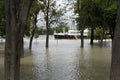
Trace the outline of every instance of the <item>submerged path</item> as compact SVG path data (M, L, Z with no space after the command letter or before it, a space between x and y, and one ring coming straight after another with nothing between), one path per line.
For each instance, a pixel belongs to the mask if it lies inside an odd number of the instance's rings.
M111 46L110 41L106 41L105 45L102 47L101 48L97 42L96 42L94 46L90 46L89 44L89 40L85 40L85 47L84 49L80 49L80 40L55 40L52 35L50 39L50 47L49 49L45 49L45 43L44 36L42 36L38 39L33 41L33 47L30 53L29 49L28 51L28 46L29 42L28 39L25 39L25 58L21 59L21 80L109 80L110 63L111 57ZM3 56L2 58L0 54L0 80L3 80Z

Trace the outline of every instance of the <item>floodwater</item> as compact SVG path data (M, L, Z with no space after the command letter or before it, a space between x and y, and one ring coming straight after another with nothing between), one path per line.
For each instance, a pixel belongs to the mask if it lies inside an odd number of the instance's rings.
M34 40L33 43L33 47L31 51L28 50L29 39L25 38L25 56L22 60L21 58L21 80L109 80L110 67L111 53L111 41L109 40L105 41L103 47L100 46L98 42L99 41L95 41L95 45L94 46L90 46L89 43L89 39L85 40L85 45L83 49L80 48L80 40L56 40L52 37L54 36L50 36L50 42L49 49L46 49L45 46L45 36L40 36L40 38ZM0 47L0 80L3 80L3 58L3 51L1 45Z

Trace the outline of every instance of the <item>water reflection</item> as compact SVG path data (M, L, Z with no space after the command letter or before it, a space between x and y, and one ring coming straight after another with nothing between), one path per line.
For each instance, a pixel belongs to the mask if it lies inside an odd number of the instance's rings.
M50 60L49 50L47 49L46 49L44 54L41 55L43 56L39 55L35 55L33 56L34 60L33 59L34 63L33 71L36 78L35 80L49 80L51 77L51 67L50 63L51 65Z
M81 49L80 48L80 40L54 40L52 36L50 39L50 47L49 49L45 49L45 41L43 38L45 37L42 37L37 40L33 41L33 47L30 54L28 47L28 39L25 40L25 59L24 57L21 61L21 80L109 80L110 63L111 57L111 41L106 41L106 45L105 43L101 48L99 45L96 40L94 47L89 45L89 40L85 40L85 48ZM2 69L0 66L0 71L2 71ZM0 80L4 79L0 77ZM1 76L1 72L0 74ZM3 66L3 63L2 64Z
M3 70L4 65L2 64L4 64L3 60L4 54L3 55L4 51L4 42L6 42L2 39L0 39L0 80L4 80L3 75L4 77L4 70L3 72L4 68Z
M78 59L78 64L75 65L77 65L76 69L77 67L78 74L77 72L78 78L75 80L109 80L109 71L110 63L109 59L110 60L109 54L107 54L105 53L103 48L97 49L98 48L93 48L90 50L86 49L82 49L80 50L81 52L78 58L79 60ZM108 56L109 58L107 58Z

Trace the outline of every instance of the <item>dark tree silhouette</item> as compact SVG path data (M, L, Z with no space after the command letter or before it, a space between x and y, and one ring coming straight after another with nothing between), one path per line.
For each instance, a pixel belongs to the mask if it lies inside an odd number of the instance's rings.
M5 59L4 57L5 61L4 60L5 68L5 80L20 80L20 58L22 50L21 52L22 49L23 51L23 40L24 30L26 23L27 16L31 5L33 0L5 0L5 11L6 15L5 13L6 17L6 36L5 51Z
M117 0L117 8L118 6L117 13L117 17L115 31L113 42L112 53L112 58L111 69L110 80L120 80L120 0Z

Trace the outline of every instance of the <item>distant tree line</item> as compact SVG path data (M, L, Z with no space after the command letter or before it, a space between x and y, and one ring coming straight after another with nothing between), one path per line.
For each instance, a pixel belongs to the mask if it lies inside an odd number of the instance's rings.
M54 32L58 33L63 32L63 27L52 27L54 28L51 27L49 31L49 34L52 35L54 34ZM45 35L47 30L42 28L37 28L36 33L40 35ZM69 28L68 27L64 27L65 29L65 33L66 31L67 33Z

